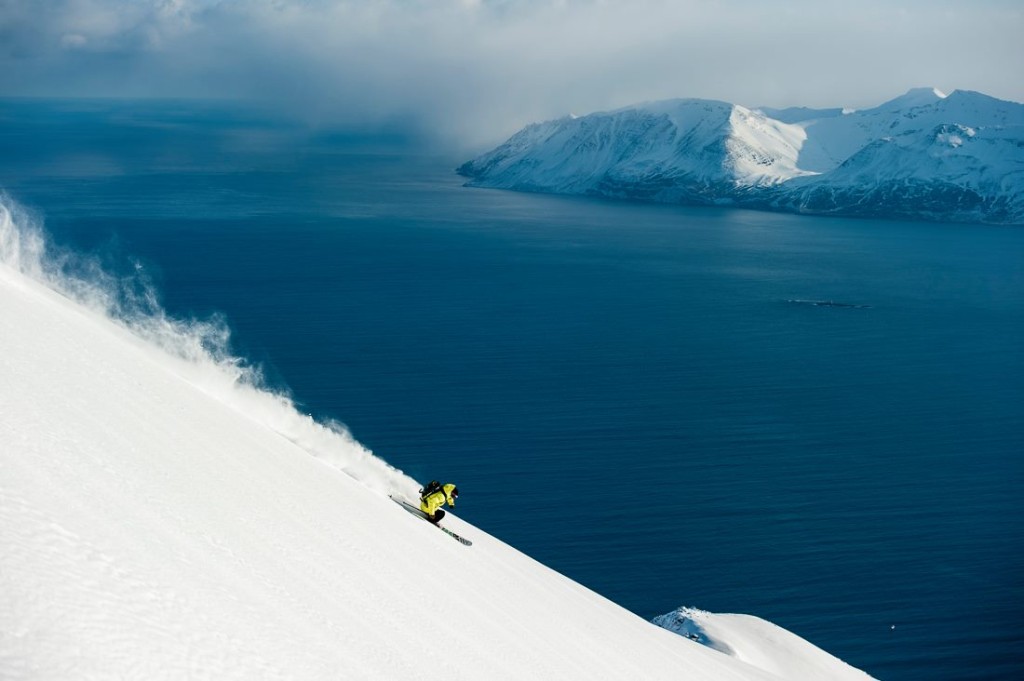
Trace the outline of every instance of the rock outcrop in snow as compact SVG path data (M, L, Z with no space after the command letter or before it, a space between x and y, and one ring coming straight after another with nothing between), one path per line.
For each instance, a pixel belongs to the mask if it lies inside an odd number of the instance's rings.
M1024 106L968 91L956 91L947 97L933 88L920 88L869 110L816 109L754 110L730 103L691 99L674 100L530 125L495 149L459 167L458 172L470 178L471 186L703 205L718 204L806 213L1013 224L1024 223Z

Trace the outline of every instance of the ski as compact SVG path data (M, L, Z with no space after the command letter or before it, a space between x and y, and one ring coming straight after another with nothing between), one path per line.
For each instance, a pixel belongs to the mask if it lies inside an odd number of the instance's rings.
M439 529L466 546L471 546L473 542L461 536L442 526L438 525Z
M422 510L403 499L389 495L389 498L410 513L428 522L430 521L427 516ZM464 545L468 546L472 546L472 541L457 534L447 528L440 525L434 525L439 529Z

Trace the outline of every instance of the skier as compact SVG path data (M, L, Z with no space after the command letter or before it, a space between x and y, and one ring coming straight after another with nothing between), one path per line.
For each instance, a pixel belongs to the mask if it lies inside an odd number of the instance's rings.
M444 516L446 511L440 509L447 503L450 507L455 508L455 500L458 496L458 488L453 484L449 483L442 486L438 481L433 481L420 491L421 495L420 508L427 516L428 520L436 526Z

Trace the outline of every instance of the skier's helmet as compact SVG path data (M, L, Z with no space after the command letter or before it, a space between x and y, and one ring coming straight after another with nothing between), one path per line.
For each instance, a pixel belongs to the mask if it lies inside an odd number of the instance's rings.
M453 499L457 498L459 494L458 489L457 487L453 487L452 491L451 492L451 496Z

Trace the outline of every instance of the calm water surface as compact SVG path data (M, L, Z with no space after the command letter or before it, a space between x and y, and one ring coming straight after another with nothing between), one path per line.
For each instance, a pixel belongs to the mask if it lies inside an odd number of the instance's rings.
M460 160L373 149L365 139L302 135L285 126L188 106L145 108L7 102L2 110L0 182L14 197L40 210L57 240L80 249L134 253L157 279L169 311L181 316L224 312L235 332L236 350L259 362L313 414L343 420L361 442L417 479L444 478L459 482L462 517L648 619L681 605L761 615L882 679L1024 679L1024 503L1024 229L825 219L726 210L648 206L464 188L451 170Z

